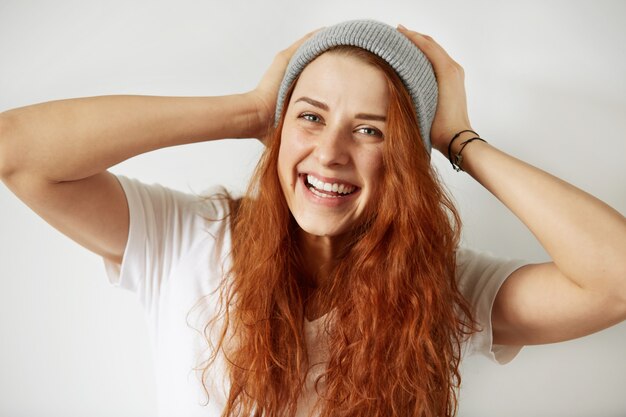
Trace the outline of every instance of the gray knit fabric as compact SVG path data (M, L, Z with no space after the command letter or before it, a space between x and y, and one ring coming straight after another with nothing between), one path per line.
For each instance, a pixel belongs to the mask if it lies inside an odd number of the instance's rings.
M438 92L436 80L431 64L423 53L405 36L391 26L384 23L371 20L355 20L341 23L325 28L303 43L290 60L279 90L275 116L275 123L277 124L281 114L287 90L304 68L319 55L333 47L341 45L350 45L359 47L369 51L386 60L402 79L413 100L414 107L418 118L420 133L427 151L431 152L430 129L435 113L437 102Z

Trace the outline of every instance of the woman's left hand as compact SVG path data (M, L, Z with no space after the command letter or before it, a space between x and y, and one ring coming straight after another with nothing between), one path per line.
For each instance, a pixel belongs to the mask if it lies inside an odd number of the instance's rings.
M517 345L554 343L587 335L626 320L626 221L623 215L587 193L486 143L477 142L465 150L463 169L503 203L526 225L551 258L552 262L529 264L514 271L501 286L494 301L491 319L494 344ZM457 132L471 128L467 111L463 69L432 38L403 28L399 28L426 56L433 66L439 87L439 98L431 132L432 145L446 155L448 143ZM458 149L465 136L454 144Z
M447 148L450 141L455 134L463 130L472 129L468 116L466 95L464 81L464 69L448 55L446 51L430 37L408 29L399 24L398 30L412 41L426 56L433 66L438 85L439 93L436 112L431 129L431 136L432 146L447 156Z

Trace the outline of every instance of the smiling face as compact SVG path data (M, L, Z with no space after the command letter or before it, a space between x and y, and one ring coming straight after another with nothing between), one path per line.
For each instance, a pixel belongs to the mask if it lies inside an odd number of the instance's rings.
M278 162L278 174L283 192L290 210L298 224L305 232L317 236L338 237L351 230L362 221L368 207L376 197L383 170L383 147L389 98L387 81L382 71L353 56L328 51L310 63L301 73L290 99L282 130Z

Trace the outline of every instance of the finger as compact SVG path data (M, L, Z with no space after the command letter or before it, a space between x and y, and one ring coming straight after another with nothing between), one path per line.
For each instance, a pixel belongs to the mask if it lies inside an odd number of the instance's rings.
M322 27L308 33L301 38L299 39L287 48L284 51L290 56L307 40L315 34L321 30L325 28L326 27Z
M429 52L433 51L437 53L446 57L450 58L446 51L430 36L408 29L401 25L398 26L399 31L409 38L415 44L422 49L422 47L429 50Z
M446 61L454 61L441 45L440 45L430 36L408 29L402 25L398 25L398 30L408 38L422 51L435 67L439 67L439 63L443 65Z

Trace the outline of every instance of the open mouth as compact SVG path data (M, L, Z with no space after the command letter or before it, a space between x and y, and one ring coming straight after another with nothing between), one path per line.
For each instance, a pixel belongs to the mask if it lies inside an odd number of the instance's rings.
M310 174L301 174L301 177L307 189L320 198L340 198L348 196L355 193L361 189L354 185L344 182L325 182Z

